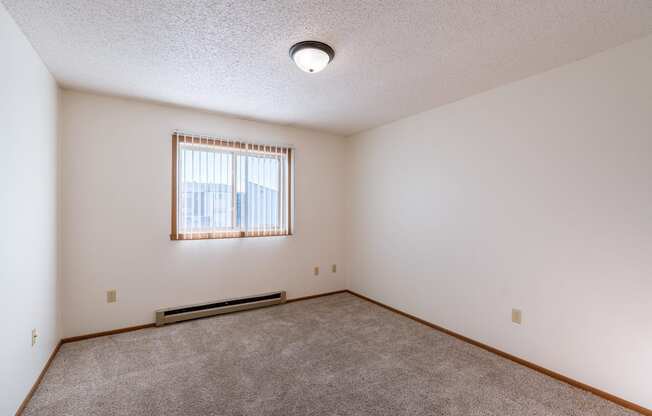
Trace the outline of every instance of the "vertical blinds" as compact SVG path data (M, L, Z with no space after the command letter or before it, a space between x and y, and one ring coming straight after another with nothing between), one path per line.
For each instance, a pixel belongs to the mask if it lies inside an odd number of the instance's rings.
M292 149L287 146L254 144L236 140L227 140L175 132L172 136L173 169L172 224L171 239L203 239L291 235L291 213Z

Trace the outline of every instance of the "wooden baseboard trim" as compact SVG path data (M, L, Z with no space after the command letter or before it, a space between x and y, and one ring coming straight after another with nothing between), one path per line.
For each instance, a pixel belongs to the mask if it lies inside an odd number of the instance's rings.
M285 302L288 303L306 300L322 297L327 296L343 293L347 293L349 291L347 290L337 290L339 291L335 291L324 293L313 295L290 299L289 299Z
M288 303L317 298L343 293L348 293L364 300L372 303L427 326L505 358L577 388L581 389L628 409L635 411L646 416L652 416L652 410L646 408L568 377L482 343L450 330L402 311L350 290L341 290L319 294L286 300ZM154 327L154 323L146 324L72 337L62 339L56 346L34 384L16 412L16 416L21 415L38 387L63 343L79 341L99 337L134 331L147 328Z
M65 338L60 341L63 343L74 342L99 337L112 335L139 330L147 328L154 327L155 323L151 323L147 324L122 328L106 331ZM286 302L288 303L306 300L326 296L347 292L347 290L339 290L336 291L301 297L287 300Z
M63 344L66 343L80 341L100 337L124 333L154 327L154 323L121 328L113 330L99 332L65 338L61 339L50 356L39 376L18 409L15 415L20 416L23 412L38 387L56 355ZM307 296L291 299L287 299L287 303L295 302L348 292L347 290L336 291L330 292Z
M355 292L348 289L346 292L372 303L446 334L510 360L572 386L586 391L623 407L637 412L646 416L652 416L652 410L643 407L635 403L631 402L568 377L530 362L477 341L460 334L412 315Z
M87 334L78 336L70 337L62 339L62 343L74 342L93 338L105 336L118 334L128 332L135 331L147 328L154 327L155 325L153 322L148 324L140 325L128 327L121 328L113 330Z
M61 339L57 344L35 382L23 401L17 410L15 414L16 416L20 416L24 411L27 405L33 396L45 375L51 364L53 360L57 354L62 344Z

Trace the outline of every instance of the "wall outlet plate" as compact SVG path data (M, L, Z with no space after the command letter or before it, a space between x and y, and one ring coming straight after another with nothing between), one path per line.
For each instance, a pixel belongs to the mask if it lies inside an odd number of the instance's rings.
M331 269L332 271L332 273L336 273L337 271L337 265L335 264L333 264Z
M517 324L521 324L522 322L522 311L519 309L512 309L512 322Z
M32 347L36 345L38 336L37 330L34 327L31 332L31 345Z
M117 291L114 289L110 290L108 290L106 294L107 303L115 303L117 300Z
M314 269L314 275L317 276L319 275L319 266L315 266Z

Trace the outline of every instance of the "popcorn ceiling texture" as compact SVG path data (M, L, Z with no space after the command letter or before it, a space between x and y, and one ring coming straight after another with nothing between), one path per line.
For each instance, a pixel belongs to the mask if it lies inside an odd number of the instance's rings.
M235 1L173 0L1 0L62 86L173 103L254 119L301 126L346 135L369 128L538 73L652 33L652 0L472 0L405 1L333 0L325 1L239 0ZM289 59L287 50L294 42L311 39L327 42L336 49L335 59L324 72L312 75L301 72Z

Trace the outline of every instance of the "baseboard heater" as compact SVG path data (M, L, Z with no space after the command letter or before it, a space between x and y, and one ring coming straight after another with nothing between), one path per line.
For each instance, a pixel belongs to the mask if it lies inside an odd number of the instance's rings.
M237 298L214 301L191 305L160 309L155 312L156 318L155 322L156 326L161 326L170 323L228 313L281 304L286 302L286 291L279 291L257 295Z

